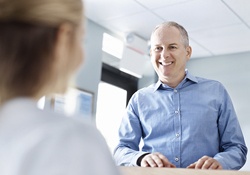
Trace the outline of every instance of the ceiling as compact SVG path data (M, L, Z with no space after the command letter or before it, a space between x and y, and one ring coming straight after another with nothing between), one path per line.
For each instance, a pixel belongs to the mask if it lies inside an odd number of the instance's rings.
M126 33L132 33L146 40L149 40L151 32L156 25L164 21L176 21L185 27L189 34L190 40L190 45L192 46L193 50L192 58L197 58L228 54L250 51L250 0L84 0L85 4L85 13L87 18L110 30L115 33L125 34Z

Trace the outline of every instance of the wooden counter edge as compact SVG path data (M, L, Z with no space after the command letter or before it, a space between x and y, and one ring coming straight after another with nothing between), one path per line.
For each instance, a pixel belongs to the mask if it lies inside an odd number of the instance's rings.
M122 175L250 175L250 172L245 171L227 170L196 170L192 169L176 168L149 168L137 167L133 167L119 166L119 167L121 174Z

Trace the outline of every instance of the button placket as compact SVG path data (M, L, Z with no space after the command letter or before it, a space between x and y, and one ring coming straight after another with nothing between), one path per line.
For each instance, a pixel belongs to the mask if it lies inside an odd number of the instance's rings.
M173 89L173 93L174 109L174 131L175 137L174 148L174 152L175 156L173 158L176 163L176 165L180 166L180 158L181 154L180 150L181 134L181 119L180 102L180 91L176 89Z

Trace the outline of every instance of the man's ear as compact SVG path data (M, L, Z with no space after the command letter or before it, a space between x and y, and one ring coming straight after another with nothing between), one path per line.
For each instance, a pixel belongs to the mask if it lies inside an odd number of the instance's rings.
M192 53L192 49L191 46L189 46L186 48L187 54L186 56L189 61L190 58Z

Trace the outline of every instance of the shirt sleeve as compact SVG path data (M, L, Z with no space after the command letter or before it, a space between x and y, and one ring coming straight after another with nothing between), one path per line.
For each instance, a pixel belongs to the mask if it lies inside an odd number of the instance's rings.
M123 116L122 121L120 125L119 132L119 143L115 149L114 152L114 158L117 165L122 166L138 166L137 163L137 159L144 154L148 153L147 152L139 151L139 146L142 135L142 130L141 128L137 110L135 109L136 105L136 95L132 96L129 102L127 107L126 114Z
M241 168L245 164L246 160L247 151L248 151L246 146L241 128L234 109L233 104L226 90L223 87L223 97L221 104L219 115L218 126L220 138L220 149L219 147L220 152L213 157L220 162L224 170L225 169L233 169L237 170Z

